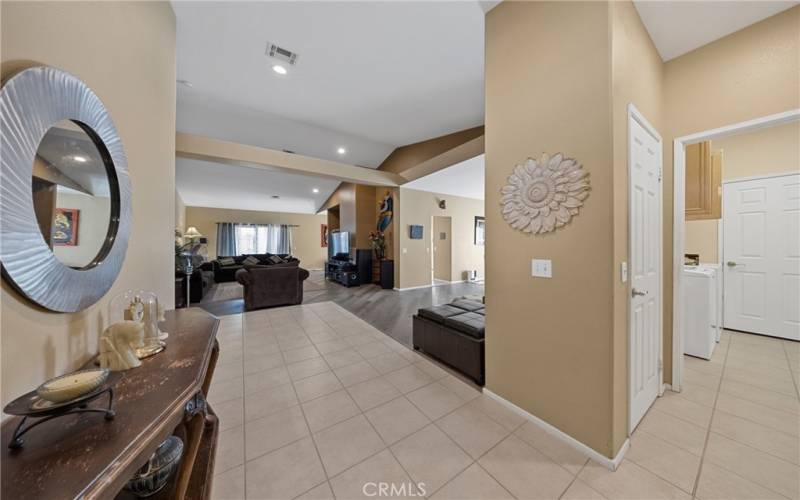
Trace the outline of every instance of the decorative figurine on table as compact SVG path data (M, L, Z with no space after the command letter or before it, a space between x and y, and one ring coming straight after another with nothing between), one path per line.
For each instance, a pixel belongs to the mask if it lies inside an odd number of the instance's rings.
M144 326L141 322L128 320L115 323L106 328L100 339L100 353L98 358L101 368L106 368L112 371L121 371L140 366L141 362L135 352L143 346L144 332Z
M165 340L169 334L160 331L158 324L164 317L164 308L159 306L157 295L151 292L141 290L135 291L129 290L113 298L109 306L109 319L112 323L125 322L135 322L140 324L143 330L142 341L135 349L135 353L138 359L143 359L162 351L166 345Z

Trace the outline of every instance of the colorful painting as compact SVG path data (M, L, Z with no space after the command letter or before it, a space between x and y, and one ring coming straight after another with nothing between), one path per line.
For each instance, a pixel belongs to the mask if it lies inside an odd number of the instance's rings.
M321 235L321 247L325 248L326 247L328 246L328 225L326 224L321 224L320 237Z
M52 241L54 246L78 246L78 240L79 209L55 208L54 222L52 230Z

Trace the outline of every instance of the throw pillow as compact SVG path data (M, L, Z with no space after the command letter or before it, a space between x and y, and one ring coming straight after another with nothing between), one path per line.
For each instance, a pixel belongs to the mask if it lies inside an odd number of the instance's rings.
M246 265L256 265L260 263L258 258L254 256L248 256L248 257L244 259L243 263Z
M269 259L271 263L275 264L279 264L284 262L284 260L280 257L276 255L271 255L267 258Z
M222 266L227 266L234 265L235 263L235 259L231 257L222 257L218 259L219 264Z

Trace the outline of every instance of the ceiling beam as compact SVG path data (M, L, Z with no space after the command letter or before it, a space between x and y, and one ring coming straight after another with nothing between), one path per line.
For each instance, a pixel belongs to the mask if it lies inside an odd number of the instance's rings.
M484 153L484 134L472 139L435 156L398 173L403 179L401 184L415 180L469 159L473 158Z
M195 159L228 165L275 170L298 174L327 178L347 182L378 186L397 186L406 181L402 176L393 173L300 155L261 147L229 142L203 136L178 132L176 136L176 157Z

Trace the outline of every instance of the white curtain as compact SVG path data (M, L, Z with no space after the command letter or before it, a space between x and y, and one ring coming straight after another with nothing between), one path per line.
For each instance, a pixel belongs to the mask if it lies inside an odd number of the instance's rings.
M292 246L292 227L287 225L261 225L237 224L235 229L236 239L236 248L239 254L261 254L265 253L280 254L291 254Z

